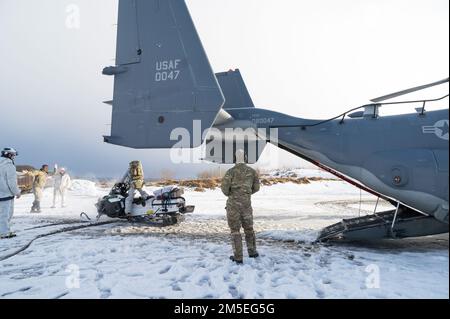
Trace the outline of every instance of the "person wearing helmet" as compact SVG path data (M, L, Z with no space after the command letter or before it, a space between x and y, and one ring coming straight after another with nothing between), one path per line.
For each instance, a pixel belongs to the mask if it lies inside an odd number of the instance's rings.
M67 173L65 168L60 168L59 171L55 165L55 173L53 177L53 185L54 189L53 196L53 204L52 208L56 208L56 200L59 195L61 198L61 206L62 208L66 207L65 204L65 196L66 192L71 186L71 178L68 173Z
M14 161L16 156L18 156L18 152L12 148L6 148L1 151L0 164L0 239L12 238L16 236L10 229L10 224L14 211L14 198L21 198L21 191L18 186L16 169Z
M32 172L26 171L24 171L24 173L30 176L34 177L33 187L34 201L32 205L31 212L32 213L39 213L41 212L41 208L40 204L42 199L43 194L43 190L46 185L48 176L49 168L47 164L43 165L41 169Z
M150 196L143 190L144 184L144 174L142 164L140 161L133 161L129 163L129 167L121 181L123 183L128 183L130 186L129 190L128 195L125 202L125 210L126 214L130 215L132 211L132 207L135 194L137 190L143 198L146 199Z

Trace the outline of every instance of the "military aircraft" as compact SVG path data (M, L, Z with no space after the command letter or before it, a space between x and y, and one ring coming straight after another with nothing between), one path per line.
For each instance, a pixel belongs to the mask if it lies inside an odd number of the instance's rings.
M333 238L362 239L400 238L423 236L448 232L449 196L449 141L448 109L427 112L427 103L445 99L448 95L438 99L419 101L424 104L412 114L380 117L379 108L394 104L414 103L418 101L388 102L390 99L448 82L447 79L374 99L371 103L351 110L329 120L312 120L299 118L255 107L245 85L239 70L214 74L184 0L120 0L117 39L116 65L104 68L103 74L115 77L113 101L105 102L112 105L112 135L104 137L105 142L135 149L190 148L204 147L206 160L221 163L233 163L233 154L238 147L245 149L249 163L257 162L267 142L306 160L393 205L392 210L358 218L346 220L322 230L319 241Z

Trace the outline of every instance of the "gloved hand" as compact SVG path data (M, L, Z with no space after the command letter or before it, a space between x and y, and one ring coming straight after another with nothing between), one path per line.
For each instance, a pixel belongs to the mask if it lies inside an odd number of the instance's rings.
M16 199L20 199L22 195L20 194L22 193L20 193L16 195Z

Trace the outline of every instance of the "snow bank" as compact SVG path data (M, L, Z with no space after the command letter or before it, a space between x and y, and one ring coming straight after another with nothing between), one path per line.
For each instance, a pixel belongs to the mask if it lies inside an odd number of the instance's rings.
M98 197L99 193L99 191L96 186L95 182L90 181L86 180L73 180L72 182L72 186L71 190L77 195L82 196L89 196Z
M320 232L316 230L306 229L301 231L297 230L293 231L279 230L273 230L260 232L257 237L263 239L272 239L282 241L286 241L290 242L291 241L299 243L314 243Z
M268 173L267 175L271 177L284 178L296 177L301 178L316 178L333 179L337 179L335 176L327 172L320 169L308 169L299 168L295 169L282 169L274 170Z

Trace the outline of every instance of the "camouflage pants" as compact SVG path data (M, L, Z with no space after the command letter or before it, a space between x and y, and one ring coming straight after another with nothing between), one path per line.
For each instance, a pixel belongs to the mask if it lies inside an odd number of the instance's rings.
M31 210L34 211L40 211L41 209L40 205L43 195L43 189L41 188L36 187L33 189L34 199L35 197Z
M250 202L241 203L237 203L231 200L227 204L227 218L229 227L231 231L231 239L234 255L234 260L243 261L243 249L242 236L240 231L242 227L244 230L247 249L250 256L257 254L255 233L253 226L253 210Z

